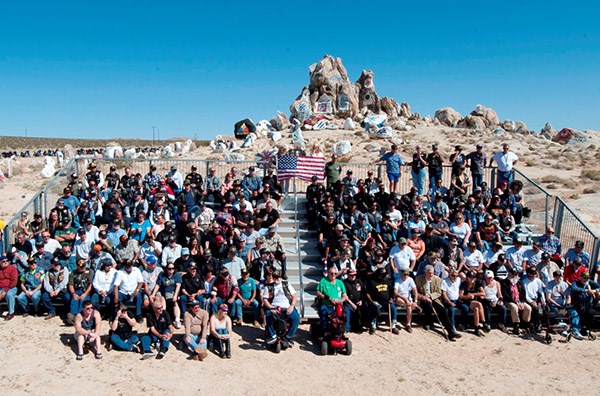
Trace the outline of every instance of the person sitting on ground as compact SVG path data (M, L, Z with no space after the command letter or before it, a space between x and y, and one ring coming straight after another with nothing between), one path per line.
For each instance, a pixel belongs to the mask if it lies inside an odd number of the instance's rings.
M394 296L395 304L400 307L404 307L406 311L406 323L405 328L407 332L412 333L412 316L413 310L418 309L417 300L418 294L416 286L413 279L409 277L410 272L407 268L400 271L401 277L400 281L395 282L394 287Z
M29 268L29 270L22 273L20 277L20 283L21 293L17 296L17 301L25 317L29 315L29 302L31 302L33 306L35 314L37 315L41 313L40 309L40 305L42 293L43 282L46 274L44 270L38 267L35 259L31 258L27 260Z
M0 256L0 302L5 299L8 307L8 312L4 319L6 321L12 320L14 318L14 314L18 279L18 271L14 265L10 264L7 256Z
M133 266L133 262L129 261L126 261L121 270L117 271L113 286L113 301L115 306L126 301L135 302L135 313L136 319L140 324L142 321L142 312L143 294L141 290L144 285L142 274L139 268Z
M196 300L191 300L189 306L189 310L184 313L184 325L185 331L184 340L186 344L192 351L192 359L202 361L207 357L207 338L209 334L209 316L208 312L201 308L201 303Z
M434 275L434 270L433 266L426 266L424 274L417 276L415 283L417 287L418 295L418 302L424 314L424 330L430 330L434 322L433 315L435 310L436 316L447 331L449 340L453 340L462 337L451 324L446 311L441 300L441 279Z
M210 317L210 334L212 339L213 349L222 358L231 358L231 349L230 336L232 332L232 324L231 319L228 315L228 308L227 304L221 304L215 313Z
M490 325L485 322L485 315L481 301L479 301L485 297L483 282L476 278L476 274L472 271L468 271L466 275L466 281L461 284L459 293L459 297L464 304L468 306L474 313L474 334L481 338L483 335L481 331L482 329L486 332L490 332Z
M168 350L174 330L169 313L164 309L164 305L162 299L156 299L152 306L152 312L147 315L148 334L142 337L141 339L143 354L143 359L148 359L154 356L151 349L151 345L154 343L159 343L159 351L155 359L162 359Z
M513 325L513 334L518 335L520 334L520 328L521 320L518 315L521 314L524 328L529 328L529 324L531 317L532 308L526 301L526 293L522 283L519 278L518 271L513 268L509 270L508 277L501 282L501 287L503 300L510 312L511 318Z
M95 349L95 359L102 359L101 344L101 340L100 335L102 320L99 312L95 309L90 301L85 301L82 305L82 311L77 314L74 321L75 327L75 332L74 336L77 344L77 351L76 360L82 360L84 355L83 350L84 344L92 345Z
M46 273L43 282L44 291L41 300L48 313L44 320L50 320L56 316L56 309L54 305L57 302L62 303L68 306L70 301L70 296L67 289L67 286L69 278L69 272L67 268L62 267L61 262L58 258L54 258L51 270Z
M110 345L120 351L130 351L136 353L140 353L140 349L138 345L140 340L135 329L136 323L132 314L128 310L127 306L124 304L120 304L110 320L109 325L110 330L109 333Z
M245 268L241 270L241 277L238 281L239 292L237 297L241 302L242 307L251 307L253 311L253 326L260 327L259 321L260 315L260 304L256 299L258 287L257 282L254 278L251 277L249 271ZM239 309L237 315L237 319L241 324L242 320L242 309Z

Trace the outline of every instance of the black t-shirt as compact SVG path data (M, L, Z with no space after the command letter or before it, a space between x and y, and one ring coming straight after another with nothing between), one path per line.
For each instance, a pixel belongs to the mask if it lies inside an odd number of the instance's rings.
M357 278L353 281L348 279L344 280L344 284L346 288L346 292L349 299L354 303L356 303L362 299L363 291L363 286L362 281Z
M119 317L117 319L117 316L120 311L115 312L111 318L111 322L118 321L117 328L112 332L115 334L120 336L121 338L126 339L130 337L134 333L133 328L125 318ZM133 316L131 312L127 311L127 316L133 320Z
M169 313L164 309L157 318L154 312L150 312L147 316L147 325L149 329L153 327L161 334L165 334L165 331L169 329L172 323Z
M196 270L196 275L192 276L188 273L184 274L182 277L183 284L182 285L183 288L187 293L192 294L198 292L202 287L202 280L200 275Z
M273 209L269 212L268 213L266 209L262 209L259 213L257 217L258 218L262 220L261 227L263 228L267 228L275 223L279 218L279 214L277 210Z
M369 290L369 294L372 300L379 303L383 305L388 303L393 294L393 289L387 279L382 281L378 279L370 280Z
M460 290L461 290L466 294L479 293L480 289L484 287L483 281L479 279L475 279L475 280L472 285L469 285L468 281L462 282L460 286Z

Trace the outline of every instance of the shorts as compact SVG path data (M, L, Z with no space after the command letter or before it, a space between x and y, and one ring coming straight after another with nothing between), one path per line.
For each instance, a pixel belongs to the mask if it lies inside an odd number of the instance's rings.
M388 171L387 175L390 182L398 182L400 178L400 174L398 173L399 174L393 173L389 173Z

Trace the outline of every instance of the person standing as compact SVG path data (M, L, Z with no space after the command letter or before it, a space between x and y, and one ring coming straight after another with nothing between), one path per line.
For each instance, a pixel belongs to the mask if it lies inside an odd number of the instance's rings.
M397 151L397 147L394 143L391 147L391 151L384 154L380 157L380 161L385 161L386 165L386 170L390 184L390 193L395 193L397 189L397 184L400 178L400 168L403 163L403 161L400 155Z
M411 173L412 177L413 185L417 190L417 194L421 195L425 195L425 184L426 172L425 168L427 165L426 159L426 154L422 152L421 146L416 146L415 152L413 155L411 166Z
M435 186L437 181L442 179L443 171L442 165L444 161L444 159L438 149L438 145L433 143L432 148L432 152L427 155L427 162L429 177L429 188L431 189Z
M472 177L473 191L477 187L481 187L481 183L483 182L484 178L484 170L487 159L486 153L483 150L483 145L479 143L476 146L476 150L470 153L466 156L466 160L470 162L469 163L470 168Z
M327 162L324 169L324 175L327 182L327 186L328 190L336 181L340 180L340 176L342 169L341 165L337 162L337 158L338 158L336 154L332 154L331 161Z
M490 160L489 164L491 167L494 161L497 163L498 174L497 175L497 182L499 186L505 180L509 184L513 181L514 177L514 169L519 159L517 155L513 152L509 150L509 145L505 142L502 146L502 150L495 153Z

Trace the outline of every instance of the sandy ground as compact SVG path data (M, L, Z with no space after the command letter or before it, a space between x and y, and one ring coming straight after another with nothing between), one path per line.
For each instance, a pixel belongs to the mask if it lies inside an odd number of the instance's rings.
M140 355L124 352L104 352L104 359L96 361L90 353L80 362L75 360L75 354L68 343L73 329L64 326L56 319L49 323L36 317L17 318L9 322L0 322L0 345L3 352L3 365L0 387L8 394L59 394L68 390L93 394L130 394L137 391L170 394L193 391L226 394L333 394L365 394L377 392L386 395L404 391L413 394L488 394L517 395L526 391L531 394L587 394L596 381L587 375L578 375L577 381L569 381L569 368L574 364L589 368L598 357L598 343L589 341L572 341L568 344L558 342L559 337L550 345L543 344L540 336L516 337L494 330L482 339L466 333L456 342L446 342L441 334L416 328L411 335L404 331L396 336L382 330L371 336L367 333L350 335L355 349L351 356L340 355L320 356L308 337L308 327L304 324L299 331L299 343L278 355L264 349L261 329L245 326L235 329L231 361L211 354L202 362L189 360L186 353L173 346L162 361L154 360L140 361ZM24 340L24 334L34 334L29 341Z
M599 344L588 341L573 341L567 345L556 341L548 346L539 337L519 338L494 331L480 339L468 333L456 343L446 343L440 334L426 333L418 327L413 334L402 332L398 337L388 333L352 335L354 350L352 356L321 356L308 338L308 326L302 325L299 334L299 343L292 349L277 355L264 349L259 328L243 327L235 330L232 360L222 360L212 354L203 362L189 361L186 354L173 346L163 361L139 361L139 356L120 352L106 352L103 361L96 361L88 354L83 362L76 362L74 352L68 342L73 329L62 325L58 318L50 322L35 317L17 318L10 322L0 321L0 349L3 363L0 387L7 394L58 394L70 390L92 394L130 394L138 391L170 394L193 391L219 392L223 394L361 394L372 393L389 394L406 391L412 394L472 394L479 393L512 394L532 393L561 394L589 393L590 386L597 386L596 381L580 372L591 368L598 355ZM490 133L454 130L449 128L425 128L399 134L391 140L399 144L404 158L409 158L416 143L428 147L435 142L448 157L454 145L462 143L468 153L478 141L483 141L489 156L506 140L522 159L519 169L548 189L566 199L593 228L600 229L600 207L596 203L599 197L600 182L580 177L583 169L600 169L597 151L600 137L591 136L589 142L563 146L531 136L515 135L494 136ZM46 182L37 176L42 167L41 159L20 160L15 177L0 185L0 218L7 221ZM347 139L353 142L353 150L344 161L373 162L377 155L373 147L389 148L390 141L372 140L357 131L320 131L304 133L308 146L316 142L329 154L332 143L340 139ZM248 159L254 159L254 151L266 149L273 144L263 137L252 150L242 151ZM203 147L188 155L193 158L221 158ZM579 366L576 382L569 378L573 365ZM285 136L281 143L289 143Z

